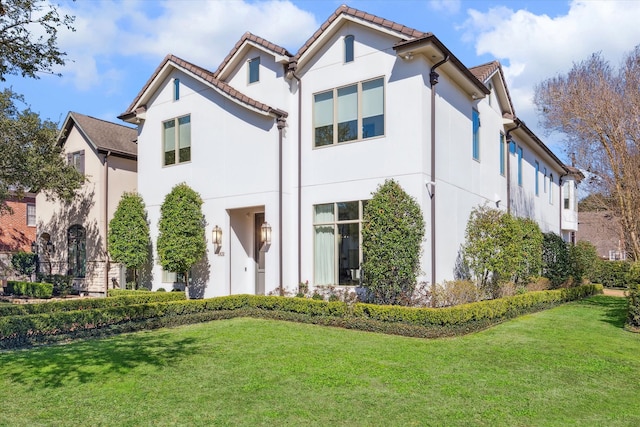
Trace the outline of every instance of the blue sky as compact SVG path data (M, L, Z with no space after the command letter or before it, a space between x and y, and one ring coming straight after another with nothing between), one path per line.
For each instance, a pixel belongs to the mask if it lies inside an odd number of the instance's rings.
M322 0L283 1L279 0L171 0L163 1L141 0L121 1L59 0L59 10L76 16L75 32L61 32L58 44L67 54L68 64L59 70L64 76L43 75L38 80L9 76L2 85L24 95L28 104L44 118L61 124L69 110L119 123L117 116L125 110L166 54L170 53L209 69L214 70L246 30L295 52L344 1ZM546 137L539 125L532 99L534 86L542 80L567 71L574 62L587 58L592 52L600 52L616 66L624 54L640 43L640 0L540 0L526 1L504 0L354 0L345 4L419 30L433 32L466 66L474 66L497 59L502 63L516 112L561 158L565 158L558 136Z

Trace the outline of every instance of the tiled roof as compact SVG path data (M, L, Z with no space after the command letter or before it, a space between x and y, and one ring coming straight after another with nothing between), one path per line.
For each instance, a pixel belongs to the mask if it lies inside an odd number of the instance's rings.
M270 51L283 56L292 57L293 55L284 48L273 43L261 37L255 35L247 31L236 44L230 52L225 58L213 74L213 76L217 78L222 70L223 70L232 58L246 41L251 41L261 46Z
M421 37L425 35L426 33L420 31L374 15L344 5L340 5L335 11L307 41L298 51L294 59L297 61L322 34L340 15L347 15L355 17L383 27L399 33L405 36L409 39Z
M74 112L70 112L65 124L65 134L60 138L65 139L71 126L73 121L80 130L98 150L109 151L133 157L137 157L137 129L99 119L89 116Z
M183 69L199 77L217 89L225 93L229 96L246 105L269 114L273 113L279 116L286 117L287 113L269 106L243 94L227 84L215 78L213 73L203 68L170 54L165 57L165 58L155 71L129 107L126 112L121 115L120 118L134 112L133 110L144 93L166 64L170 62Z
M507 98L509 103L509 107L511 110L510 116L515 118L515 111L508 87L507 88L505 77L501 65L499 61L495 60L488 63L473 67L469 68L469 71L479 80L484 83L494 74L497 70L503 82Z

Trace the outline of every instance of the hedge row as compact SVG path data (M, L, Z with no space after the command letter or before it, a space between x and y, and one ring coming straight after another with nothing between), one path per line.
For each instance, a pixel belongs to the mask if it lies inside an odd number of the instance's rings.
M106 292L108 297L113 297L127 295L143 295L151 293L148 289L144 289L134 290L115 288L116 289L110 289Z
M629 286L627 293L627 319L626 324L629 329L636 332L640 332L640 284L635 284Z
M150 292L142 292L138 294L127 294L120 296L109 298L94 298L72 299L46 302L37 304L22 304L0 305L0 317L5 316L14 316L45 313L50 313L63 311L86 310L119 306L124 306L144 303L157 302L168 302L172 301L185 300L185 294L182 292L162 293Z
M512 297L438 309L358 304L350 306L342 302L329 302L300 298L288 298L264 296L239 295L201 300L187 300L112 306L84 310L64 311L0 317L0 348L9 348L82 336L99 336L113 333L212 320L220 318L243 317L248 316L320 324L369 331L411 336L432 337L455 335L478 330L522 313L535 311L561 303L602 292L602 285L587 285L576 288L535 292ZM117 300L110 298L92 301Z
M23 296L37 298L51 298L53 294L53 284L47 283L20 281L8 281L5 292L17 296Z

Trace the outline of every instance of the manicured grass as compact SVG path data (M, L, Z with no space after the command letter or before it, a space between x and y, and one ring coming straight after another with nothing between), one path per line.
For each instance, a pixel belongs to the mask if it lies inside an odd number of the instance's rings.
M0 353L0 387L3 397L0 425L23 426L50 425L135 426L158 425L323 425L397 425L478 426L583 425L640 426L640 335L623 331L625 299L598 296L510 321L483 332L452 339L425 340L258 319L235 319L26 350Z

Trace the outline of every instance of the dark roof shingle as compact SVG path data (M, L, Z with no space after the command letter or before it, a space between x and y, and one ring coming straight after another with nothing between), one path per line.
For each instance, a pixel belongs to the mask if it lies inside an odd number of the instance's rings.
M95 146L98 150L105 151L110 151L132 157L137 157L137 129L110 122L75 112L70 112L65 126L64 133L61 137L62 140L66 139L72 120L80 130Z

